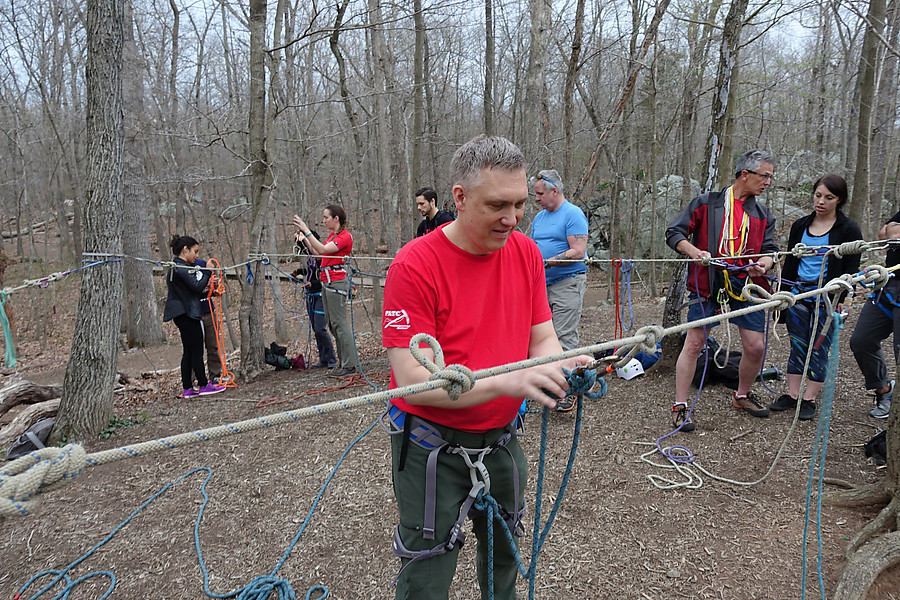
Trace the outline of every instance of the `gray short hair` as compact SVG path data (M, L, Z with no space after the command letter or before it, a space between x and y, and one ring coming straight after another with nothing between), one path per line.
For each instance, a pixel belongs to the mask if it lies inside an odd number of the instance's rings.
M777 158L772 153L757 149L746 152L737 159L735 166L735 178L739 177L742 171L747 170L753 171L759 168L763 162L769 163L774 167L777 163Z
M557 189L561 194L563 190L563 184L558 171L551 169L547 170L543 170L539 171L537 176L531 178L530 182L533 188L535 183L539 181L543 184L545 189L546 189L548 185Z
M497 168L510 171L525 169L525 161L523 153L517 146L507 139L499 136L488 136L482 134L467 142L456 151L451 159L450 170L450 186L471 184L479 178L482 169L488 169Z

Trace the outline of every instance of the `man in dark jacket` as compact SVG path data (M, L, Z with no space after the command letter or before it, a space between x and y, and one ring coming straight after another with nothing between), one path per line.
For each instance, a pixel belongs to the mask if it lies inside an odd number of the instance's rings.
M689 264L687 287L690 292L689 322L709 317L719 311L721 303L728 303L730 310L737 310L748 305L741 297L741 290L748 277L757 284L768 287L764 275L773 265L773 257L748 258L733 258L778 251L774 238L775 219L766 207L755 200L771 183L776 160L774 156L761 150L753 150L740 156L736 163L734 184L720 191L704 193L692 200L666 229L666 242L671 248L695 261L707 258L715 258L727 263L730 268L724 271L695 262ZM749 388L760 370L764 354L765 315L763 310L731 319L739 331L743 348L738 387L732 400L732 405L756 417L767 417L770 411ZM674 427L688 432L695 428L688 411L687 397L699 354L706 344L707 330L710 326L689 329L676 365L675 400L672 409Z
M895 382L889 375L881 345L882 341L893 334L893 349L895 360L900 360L900 340L897 334L900 323L900 279L895 274L884 288L872 294L861 310L854 330L850 340L850 348L865 379L866 389L875 391L875 407L869 414L874 418L883 419L889 416ZM878 235L880 240L900 239L900 211L881 228ZM887 252L885 267L890 268L900 264L900 248L892 247Z
M438 226L455 220L454 215L446 211L437 209L437 195L435 190L429 187L424 187L415 192L415 197L417 208L423 216L423 221L420 222L417 230L416 237L420 237L435 230Z

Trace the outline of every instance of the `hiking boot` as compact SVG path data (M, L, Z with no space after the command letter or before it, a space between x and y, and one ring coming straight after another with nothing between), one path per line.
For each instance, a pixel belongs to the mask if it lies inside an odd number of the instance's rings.
M576 404L576 395L569 395L564 398L557 401L556 410L559 412L567 412L572 411Z
M190 398L195 397L199 395L197 391L193 388L188 388L190 389L184 389L182 394L181 397L184 398Z
M696 428L695 423L688 417L688 404L681 402L675 402L671 408L672 416L673 429L682 431L683 432L691 432Z
M210 382L205 386L201 388L197 391L197 395L210 395L219 393L225 391L226 387L216 385Z
M776 411L795 410L797 403L797 399L792 397L788 394L782 394L779 398L768 407L772 411Z
M802 400L800 404L800 408L798 418L800 420L808 420L812 419L815 415L817 409L816 402L812 401Z
M746 410L751 416L758 417L769 417L769 409L764 406L760 401L757 395L750 390L745 397L740 397L735 393L732 400L732 405L736 408Z
M880 393L876 392L875 397L875 401L876 407L869 413L872 418L883 419L888 417L890 410L895 381L891 379L889 390L884 393Z
M354 374L356 371L356 367L345 367L337 369L333 372L333 376L345 376Z

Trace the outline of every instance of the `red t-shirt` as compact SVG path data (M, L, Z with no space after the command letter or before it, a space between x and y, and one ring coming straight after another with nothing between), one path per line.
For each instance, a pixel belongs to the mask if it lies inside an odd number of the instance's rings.
M384 347L408 347L411 337L420 331L435 336L443 349L446 364L461 363L474 371L528 358L531 327L549 321L552 317L548 304L541 256L535 242L516 230L503 248L488 255L474 255L459 248L446 237L442 227L431 234L413 240L402 248L390 266L385 287L382 330ZM401 399L391 401L398 408L433 422L464 431L484 431L505 426L513 419L523 399L502 396L483 404L463 409L452 409L410 404ZM398 387L392 371L390 389Z
M345 269L327 268L343 265L345 257L349 256L352 250L353 241L350 233L345 229L337 234L330 233L325 243L326 245L330 242L334 241L338 248L336 253L322 256L321 266L324 271L321 274L321 280L325 282L342 280L346 278L346 273Z

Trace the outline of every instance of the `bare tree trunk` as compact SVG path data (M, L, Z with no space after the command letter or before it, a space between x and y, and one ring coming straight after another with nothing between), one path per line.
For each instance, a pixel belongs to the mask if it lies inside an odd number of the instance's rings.
M715 86L713 91L712 118L706 145L706 175L704 191L712 190L719 180L720 164L720 157L726 131L732 73L737 61L738 45L744 17L748 4L748 0L734 0L725 19L720 50L720 59Z
M122 249L124 127L123 122L122 93L123 22L124 18L123 0L91 0L86 7L87 54L86 81L87 182L86 187L84 244L87 251L120 254ZM117 341L122 305L122 264L120 260L84 270L71 352L64 379L63 395L56 424L49 442L84 440L94 436L106 426L112 413L113 392L117 363Z
M573 165L574 127L574 94L579 67L583 37L585 0L577 0L574 29L566 75L563 101L565 146L563 172L562 177L564 181L568 181L574 176Z
M708 5L695 4L692 20L688 25L687 39L689 46L688 71L682 92L681 113L679 120L679 133L681 140L678 171L683 178L682 201L686 202L692 197L691 178L694 161L694 145L693 140L697 122L696 115L698 98L701 91L707 57L712 37L712 23L717 21L716 17L722 0L715 0ZM700 21L703 6L709 6L701 29Z
M378 154L379 162L379 182L378 189L381 201L381 243L387 246L389 256L393 256L399 247L398 222L399 221L395 204L397 196L397 186L391 184L392 146L390 142L391 125L388 102L389 92L389 83L387 51L383 27L383 19L379 0L368 0L370 25L370 34L375 77L376 133L380 150Z
M413 144L411 177L414 186L421 187L427 178L422 169L423 159L423 145L425 134L424 128L425 118L425 88L426 84L425 61L425 46L426 36L422 0L413 0L413 18L415 29L414 72ZM437 185L432 180L431 185Z
M133 31L131 0L125 0L123 100L127 117L124 151L125 176L123 185L125 210L123 248L126 255L149 258L151 254L149 239L149 203L142 184L143 174L142 161L137 151L138 117L143 114L143 81ZM153 346L163 343L165 339L157 307L151 262L133 261L124 269L125 311L125 331L129 346ZM158 242L164 247L165 238Z
M884 221L882 205L886 189L886 176L889 160L889 145L894 133L894 123L897 112L896 108L898 79L898 56L891 52L884 52L880 76L878 82L877 97L871 132L872 140L871 172L869 196L872 236L876 233L874 226ZM888 36L886 41L896 49L900 32L900 20L897 15L900 11L900 1L892 0L887 15Z
M485 0L485 69L483 109L484 115L484 133L489 136L494 134L494 113L493 98L495 57L494 34L493 11L492 0Z
M530 45L526 82L524 121L525 126L521 134L524 141L523 149L531 164L545 164L550 160L549 144L549 112L546 96L546 46L545 42L550 20L548 0L529 0L529 10L531 18Z
M261 253L266 246L267 222L271 184L271 175L266 140L266 67L265 63L266 17L266 0L250 0L249 26L250 30L249 92L249 112L250 190L252 217L249 244L250 252ZM240 310L241 350L240 376L245 381L251 380L265 369L262 313L264 296L262 290L265 283L261 262L255 260L251 265L255 274L251 283L241 278L242 298Z
M849 216L860 225L865 239L872 239L875 227L874 215L866 214L869 195L870 143L872 116L872 107L875 100L875 83L877 70L878 38L883 30L886 4L885 0L872 0L869 5L866 31L860 56L859 117L858 116L856 166L851 199L849 203Z

